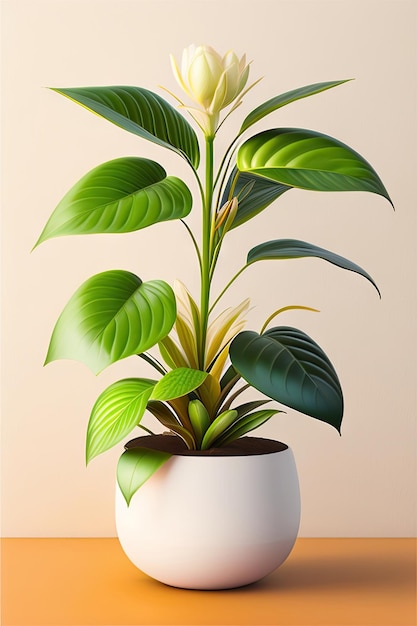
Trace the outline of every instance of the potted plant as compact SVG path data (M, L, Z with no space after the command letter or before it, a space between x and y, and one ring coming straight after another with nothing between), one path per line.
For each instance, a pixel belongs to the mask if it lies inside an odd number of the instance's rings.
M116 381L101 393L92 409L87 430L86 463L126 438L137 426L147 433L127 443L118 463L116 516L119 538L129 557L144 571L167 584L191 588L226 588L250 583L268 574L286 558L296 539L300 515L297 475L291 450L285 444L247 435L282 410L264 406L272 400L331 425L340 432L344 400L337 375L325 352L304 332L293 327L270 325L282 311L305 307L273 302L261 330L244 330L249 298L226 310L219 309L223 295L248 266L263 260L316 257L365 277L378 290L367 271L343 257L308 242L290 239L273 239L251 248L239 272L225 278L221 293L212 294L213 277L229 232L243 225L292 188L320 191L368 191L390 199L378 174L362 156L337 139L315 131L296 128L273 128L252 134L252 126L281 107L345 83L341 80L312 84L269 99L249 113L216 166L214 149L216 137L227 117L235 111L252 85L248 86L249 64L230 50L222 57L209 46L190 46L183 51L181 69L171 56L175 76L188 101L176 97L180 111L154 92L139 87L119 86L53 89L126 131L173 151L188 164L197 192L194 197L185 181L170 175L158 163L142 157L119 158L95 167L70 189L52 214L35 245L51 238L79 234L132 232L166 220L181 220L191 239L200 278L200 297L193 296L179 280L172 287L160 279L145 280L127 270L103 271L84 282L66 304L53 330L46 360L77 359L97 374L118 360L138 354L153 370L151 378L135 377ZM155 435L140 423L148 410L169 433ZM185 219L192 209L201 215L201 232L195 234ZM250 386L267 397L243 402L239 395ZM204 149L204 163L200 168L200 142ZM147 279L152 268L143 268Z

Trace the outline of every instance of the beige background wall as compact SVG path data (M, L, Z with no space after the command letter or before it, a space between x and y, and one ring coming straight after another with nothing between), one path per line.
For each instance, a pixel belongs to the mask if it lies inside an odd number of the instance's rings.
M167 56L192 42L207 42L222 51L233 48L253 59L252 77L265 76L221 135L224 144L248 111L274 95L308 83L354 77L356 81L280 110L257 127L292 126L311 128L336 136L362 153L380 173L396 205L396 214L382 198L364 193L326 194L292 191L252 222L231 234L223 268L239 269L249 248L270 238L292 237L306 240L338 252L366 268L382 290L382 301L366 280L317 260L257 264L236 282L225 303L238 303L249 293L253 306L248 326L257 329L272 310L293 303L319 308L322 313L291 312L281 322L301 327L321 344L333 361L344 387L346 409L341 438L328 426L289 410L258 433L283 440L293 446L299 470L303 504L301 536L406 536L415 535L416 453L415 357L416 265L415 245L416 125L416 13L414 0L170 1L8 1L3 1L3 222L2 447L2 533L7 536L114 536L113 507L115 467L121 447L99 457L85 470L84 441L89 411L97 395L110 383L125 376L151 376L147 366L134 357L114 365L97 378L82 364L64 361L41 367L56 316L79 284L93 273L116 267L134 271L144 279L180 277L194 292L197 284L193 253L181 225L170 223L124 236L103 236L55 239L29 253L51 211L70 186L92 167L111 158L136 154L160 161L171 174L181 176L194 185L181 158L113 127L44 87L137 84L159 92L158 84L176 90Z

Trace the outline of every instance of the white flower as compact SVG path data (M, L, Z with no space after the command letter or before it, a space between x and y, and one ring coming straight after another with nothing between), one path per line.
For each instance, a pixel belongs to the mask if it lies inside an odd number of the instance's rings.
M182 57L181 72L173 55L170 56L174 74L177 81L185 93L197 104L199 108L186 107L194 117L207 135L214 135L218 123L220 111L238 98L247 83L249 72L249 65L244 54L240 60L231 49L223 57L211 47L203 45L196 46L193 44L184 49ZM235 105L240 104L240 99Z

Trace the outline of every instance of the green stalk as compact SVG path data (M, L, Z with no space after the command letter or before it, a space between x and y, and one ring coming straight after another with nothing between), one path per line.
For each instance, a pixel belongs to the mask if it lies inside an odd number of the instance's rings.
M210 312L214 309L217 304L225 293L233 283L247 267L248 267L253 263L249 263L245 265L244 265L231 279L220 293L212 305L210 309Z
M205 190L203 206L202 225L202 244L201 267L201 298L200 303L201 321L199 351L199 365L200 369L204 370L205 360L206 339L208 326L210 291L211 281L210 275L211 259L212 250L211 249L212 214L214 153L213 147L214 137L206 137Z

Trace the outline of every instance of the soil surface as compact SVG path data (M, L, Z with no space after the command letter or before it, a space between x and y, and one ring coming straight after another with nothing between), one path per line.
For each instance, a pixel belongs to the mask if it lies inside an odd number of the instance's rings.
M128 442L125 446L126 449L141 447L157 450L179 455L188 456L247 456L273 453L285 450L289 447L285 444L274 440L256 437L243 437L234 441L226 446L219 448L213 448L206 450L188 450L184 442L178 436L167 433L168 434L150 435L136 438Z

